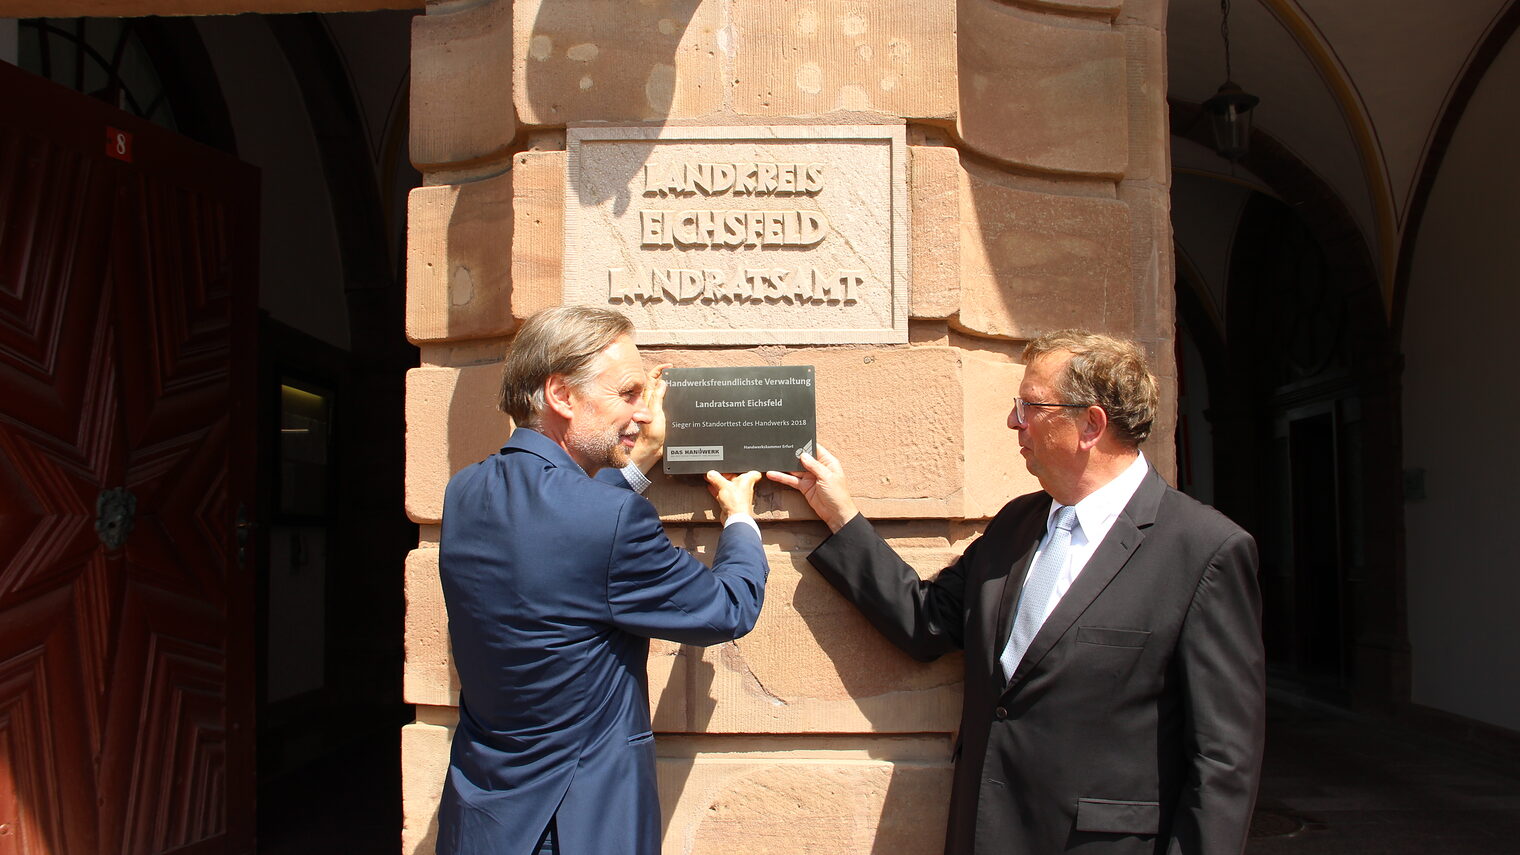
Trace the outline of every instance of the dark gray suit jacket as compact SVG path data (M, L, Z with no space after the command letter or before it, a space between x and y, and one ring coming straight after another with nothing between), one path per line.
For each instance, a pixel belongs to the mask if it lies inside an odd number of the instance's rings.
M1018 594L1046 524L1050 498L1045 492L1023 496L1006 505L960 559L931 582L922 582L862 517L856 517L809 556L812 563L897 645L924 661L958 648L965 649L965 684L946 855L1079 852L1124 853L1238 853L1243 850L1257 788L1264 732L1264 662L1254 540L1226 517L1169 487L1153 469L1032 642L1011 682L1005 685L997 659L1008 636Z

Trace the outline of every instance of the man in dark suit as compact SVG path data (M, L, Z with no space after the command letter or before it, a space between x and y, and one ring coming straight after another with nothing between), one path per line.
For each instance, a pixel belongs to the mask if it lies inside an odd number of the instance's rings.
M1028 468L1045 489L1007 504L961 558L930 582L922 582L856 511L838 461L820 448L820 461L806 456L804 473L769 473L769 478L798 488L834 533L810 555L810 561L894 643L924 661L955 649L965 649L964 704L958 742L946 850L949 855L1076 852L1217 854L1242 852L1257 789L1264 728L1264 672L1254 540L1231 521L1168 486L1139 453L1160 404L1157 385L1134 344L1079 331L1063 331L1035 339L1025 350L1025 374L1008 419Z
M726 522L710 570L667 539L655 508L632 487L663 450L663 366L646 373L624 316L604 309L565 307L538 312L519 329L505 357L501 405L518 426L501 452L456 474L446 490L440 548L440 569L461 693L459 716L439 812L437 850L440 855L520 855L562 851L571 855L655 855L661 831L646 673L649 637L703 646L738 638L752 629L761 608L767 565L752 512L754 471L731 479L709 472L708 482Z

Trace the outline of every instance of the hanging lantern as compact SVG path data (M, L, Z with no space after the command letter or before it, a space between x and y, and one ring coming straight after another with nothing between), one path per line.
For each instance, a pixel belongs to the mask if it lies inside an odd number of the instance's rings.
M1228 80L1219 87L1215 95L1204 102L1202 106L1209 115L1215 150L1221 156L1231 161L1237 161L1248 152L1252 125L1252 109L1261 101L1258 97L1246 92L1232 81Z
M1251 110L1260 102L1259 98L1246 92L1233 81L1229 23L1230 0L1221 0L1221 36L1223 43L1225 63L1225 82L1221 84L1214 96L1203 102L1203 108L1209 114L1215 149L1219 155L1233 162L1237 161L1248 152L1252 126Z

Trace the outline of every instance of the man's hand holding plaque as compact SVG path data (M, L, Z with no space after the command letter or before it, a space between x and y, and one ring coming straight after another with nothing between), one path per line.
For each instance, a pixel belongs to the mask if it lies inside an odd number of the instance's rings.
M799 459L803 468L796 472L769 471L765 474L768 479L798 490L820 519L826 523L833 532L839 531L858 511L848 490L842 465L831 452L819 445L817 458L804 452Z
M720 521L726 522L731 516L740 515L753 518L753 495L754 487L761 477L759 471L750 471L728 478L716 471L708 471L706 477L709 491L716 501L721 511Z

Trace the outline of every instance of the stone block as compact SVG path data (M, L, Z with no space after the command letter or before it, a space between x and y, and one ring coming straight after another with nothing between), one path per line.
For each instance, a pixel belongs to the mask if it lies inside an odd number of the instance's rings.
M725 855L738 849L748 855L805 852L827 855L883 851L912 855L938 853L942 847L953 768L948 737L823 737L767 739L664 735L656 736L657 783L664 830L662 851L668 855ZM406 855L434 855L438 805L456 717L450 709L418 709L419 720L402 729L403 801L402 852Z
M1153 426L1151 437L1142 446L1143 454L1167 481L1175 486L1177 479L1176 431L1178 422L1177 411L1177 383L1174 375L1163 375L1163 371L1176 369L1172 359L1164 358L1161 365L1152 367L1158 374L1161 396L1161 407Z
M496 408L501 371L498 364L489 363L458 368L423 367L411 369L407 375L406 402L406 458L405 497L407 514L419 524L441 521L444 489L453 473L496 452L510 435L510 419Z
M634 122L705 116L719 111L723 98L721 59L725 53L719 42L720 15L725 4L687 0L518 0L514 13L514 90L518 116L525 125L558 126L577 121Z
M510 172L475 182L414 188L409 199L407 336L418 344L509 335L519 322L541 308L563 304L564 151L529 151L515 154Z
M695 651L689 661L690 717L684 730L705 733L778 733L951 732L959 721L963 659L958 653L927 664L912 659L876 632L866 619L808 564L805 551L784 551L772 545L766 550L770 568L764 608L753 632L736 641ZM899 553L925 577L932 577L957 556L944 548L903 547ZM716 541L717 527L703 527L700 539ZM713 546L702 550L710 557Z
M1119 184L1119 198L1130 211L1129 261L1132 293L1128 334L1141 341L1171 340L1175 324L1175 277L1170 216L1170 195L1165 184L1148 181L1124 181Z
M1041 489L1038 480L1029 473L1019 452L1017 433L1008 427L1007 418L1024 372L1024 367L1005 356L968 351L962 354L963 385L965 400L964 457L968 462L964 517L985 519L993 516L1012 498Z
M952 771L948 758L894 762L852 751L837 757L818 751L739 753L687 757L664 754L658 757L660 796L667 820L662 851L668 855L727 855L739 850L748 855L791 855L802 851L816 855L857 855L869 852L891 852L895 855L927 855L942 852Z
M419 349L420 366L425 367L451 367L475 365L490 363L500 363L510 342L503 338L450 341L423 344Z
M1131 180L1150 180L1164 185L1170 182L1170 148L1171 128L1166 100L1167 78L1165 38L1161 30L1138 25L1120 27L1125 41L1126 81L1128 109L1129 145L1127 178Z
M453 728L451 724L432 723L418 721L401 728L402 798L403 822L401 834L402 852L406 855L433 855L437 837L437 812L442 786L447 772ZM425 710L419 709L419 717Z
M947 439L959 436L964 427L959 352L945 346L875 350L795 350L784 356L783 364L815 364L819 395L818 427L820 438L845 464L855 499L862 512L873 517L937 518L961 516L965 468L963 458Z
M1114 16L1125 3L1121 0L1023 0L1023 4L1033 8L1044 9L1056 12L1064 12L1084 14Z
M1169 0L1125 0L1115 22L1122 24L1133 24L1161 31L1165 31Z
M406 604L404 676L404 699L406 703L446 706L458 705L459 681L451 657L447 617L439 577L438 550L418 548L409 554L405 563L404 593Z
M964 143L983 155L1031 169L1050 172L1118 177L1126 173L1128 144L1124 37L1111 29L1072 24L1057 16L1035 15L993 0L964 0L958 4L959 58L959 128Z
M657 732L677 732L689 730L687 723L690 719L689 704L692 692L689 686L691 671L689 661L695 648L659 639L651 639L647 665L650 711L653 730Z
M511 254L512 314L522 320L540 309L563 304L565 151L532 151L517 154L513 160Z
M678 366L770 365L814 365L816 370L819 442L843 460L855 499L864 513L877 518L941 518L961 515L965 470L959 451L948 439L960 436L964 419L958 351L947 347L926 346L889 348L758 348L747 350L644 350L646 363L668 362ZM656 468L649 496L666 520L711 519L712 501L701 478L694 476L663 476ZM797 493L789 488L763 482L756 495L756 510L764 519L817 519Z
M406 335L414 343L498 336L510 333L516 326L511 309L512 285L511 275L512 177L510 173L468 184L427 186L413 189L409 196L408 226Z
M873 113L910 118L953 118L956 108L955 4L938 0L886 0L865 4L852 0L819 0L808 3L728 3L733 38L734 108L739 114L772 117L815 116L838 112Z
M1026 340L1055 329L1078 327L1128 334L1131 324L1131 222L1127 205L1114 199L1089 196L1064 196L1018 188L997 173L971 168L962 173L962 282L959 326L976 334Z
M960 172L958 151L948 146L910 146L909 187L911 218L912 275L910 294L910 317L917 319L942 319L952 317L959 307L960 277Z
M495 0L477 5L429 10L429 14L414 18L412 31L410 157L419 171L433 171L454 164L469 164L504 157L517 131L512 97L513 77L512 4L509 0Z

